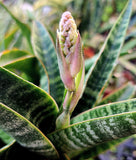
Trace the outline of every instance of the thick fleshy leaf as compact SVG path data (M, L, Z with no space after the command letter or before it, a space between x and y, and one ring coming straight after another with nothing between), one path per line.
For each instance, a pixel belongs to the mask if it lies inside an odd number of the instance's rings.
M0 68L0 101L20 114L25 117L29 120L35 125L39 127L44 133L50 132L50 131L55 123L55 120L58 113L58 109L57 105L53 99L50 95L40 88L31 83L26 81L5 69L1 67Z
M14 138L10 136L1 129L0 130L0 140L1 140L6 144L8 144L14 141Z
M71 124L84 121L87 120L95 118L108 116L121 113L126 112L136 111L136 99L132 99L130 100L123 101L121 102L111 103L96 107L80 114L75 117L71 120Z
M2 155L7 152L8 149L12 147L11 146L17 141L14 140L10 143L9 143L3 147L1 148L0 149L0 159L2 159ZM4 158L3 157L3 159L4 159Z
M32 46L30 38L31 38L31 31L28 25L27 25L23 23L17 18L16 19L15 15L13 15L9 9L1 2L0 1L0 5L8 12L6 13L10 13L9 14L13 19L19 27L21 30L23 34L26 38L30 48L33 53L33 51Z
M128 25L131 13L132 5L132 0L129 0L127 4L117 21L115 25L113 27L107 38L107 39L99 54L99 56L95 64L90 68L89 72L90 76L88 76L88 79L86 84L84 93L82 98L79 102L79 105L75 108L79 109L78 108L81 110L79 111L74 110L78 113L82 111L86 110L93 107L98 99L104 88L103 88L107 82L113 70L116 65L117 60L121 47L123 43L127 27L128 27ZM86 107L81 107L84 106Z
M124 85L118 89L114 91L110 94L103 98L102 101L97 105L101 105L114 102L126 100L133 97L134 96L136 87L133 85L129 83Z
M98 58L98 54L95 55L91 58L85 60L85 73L88 73L89 70L93 65Z
M136 73L135 64L132 63L128 61L123 59L124 58L120 58L119 62L124 68L128 70L135 75L136 75Z
M48 75L49 79L49 92L57 102L59 105L61 104L64 90L64 86L62 82L60 77L59 70L57 62L57 56L55 48L53 43L49 34L45 28L41 23L36 21L33 25L32 39L32 43L33 45L34 51L39 60L41 61L45 68L47 72L48 73L42 72L41 77L43 80L45 76L46 80ZM43 89L46 88L47 82L45 81L46 83L41 84L41 86ZM42 65L41 67L43 67Z
M23 78L37 85L39 85L39 80L40 78L38 69L37 64L38 63L36 57L32 56L27 56L19 58L18 59L13 61L10 63L3 66L5 68L13 72Z
M13 61L17 60L17 59L28 55L32 55L28 52L16 49L11 49L13 50L6 50L1 53L0 58L0 66L3 66L8 64L12 62Z
M135 134L136 134L136 111L132 112L128 112L114 115L110 116L93 119L74 124L64 129L56 131L51 134L48 135L48 137L58 150L67 154L71 156L71 157L75 156L81 152L82 152L99 144L110 141L118 139L129 136Z
M56 150L52 144L48 139L48 138L44 136L44 134L29 121L18 113L16 112L12 109L5 105L4 104L0 103L0 128L2 129L9 134L22 146L28 148L28 150L38 153L46 157L57 158L58 156L58 154Z
M78 160L76 159L81 160L87 159L88 160L88 159L91 158L98 156L98 155L103 153L108 150L116 147L121 143L122 143L130 137L126 137L124 138L119 139L117 140L113 140L110 142L103 143L92 148L91 148L75 157L74 158L73 160Z
M3 160L32 160L30 159L35 160L43 160L48 159L50 158L45 158L45 156L42 156L33 152L29 151L28 149L23 147L16 142L11 144L10 144L1 150L0 151L0 159Z

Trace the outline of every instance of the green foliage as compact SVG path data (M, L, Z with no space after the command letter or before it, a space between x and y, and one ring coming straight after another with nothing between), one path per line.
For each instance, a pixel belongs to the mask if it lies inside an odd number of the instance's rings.
M128 1L122 12L107 37L104 44L99 53L92 58L85 61L85 79L83 88L78 79L82 79L84 62L76 80L80 90L69 92L66 91L60 77L57 61L57 55L54 43L47 29L36 17L33 23L25 24L19 19L0 1L0 5L12 18L17 24L0 43L0 48L2 48L4 42L5 50L0 53L0 148L0 159L4 160L27 159L39 160L52 159L82 159L91 158L120 143L136 133L136 108L135 89L135 85L131 83L127 83L104 97L103 96L113 73L117 67L117 62L136 75L134 68L134 64L130 64L135 60L136 54L127 54L129 49L134 45L134 41L130 41L131 45L126 43L121 51L121 48L124 42L126 32L129 23L132 7L132 0ZM79 13L82 7L84 11L80 16L85 20L80 23L79 28L82 33L92 27L96 33L102 21L103 12L108 16L113 12L112 8L105 8L101 1L74 1L68 0L65 2L52 0L54 1L45 3L54 8L60 7L63 12L68 4ZM28 52L26 47L23 50L13 48L9 45L14 41L15 36L19 29L21 30L20 38L25 37L30 50ZM67 114L69 123L60 129L56 128L56 119L63 113ZM62 113L64 103L69 106L75 104L79 101L73 113L72 118L68 110ZM86 5L94 4L91 7L91 17L86 17L89 12L88 7L86 10ZM89 19L88 28L84 28L84 25ZM46 4L41 2L39 8ZM21 42L17 39L16 43L19 42L21 46ZM107 18L103 17L104 22ZM65 97L68 100L65 102ZM94 22L95 17L96 21Z

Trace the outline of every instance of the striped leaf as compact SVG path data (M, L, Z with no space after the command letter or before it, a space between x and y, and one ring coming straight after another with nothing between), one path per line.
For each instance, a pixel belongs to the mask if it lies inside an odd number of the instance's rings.
M93 107L98 99L104 88L104 87L108 80L113 70L116 65L116 61L118 57L121 47L123 43L127 27L128 27L128 25L131 13L132 5L132 0L129 0L127 4L117 21L115 25L113 27L108 36L106 41L99 54L99 56L96 62L93 66L89 71L89 74L85 90L82 98L79 102L79 106L76 107L81 109L81 110L75 112L80 112L84 110L86 110ZM81 108L81 106L86 106Z
M55 120L58 113L58 108L53 98L41 89L33 84L24 80L12 73L5 69L1 67L0 68L0 101L20 114L29 120L35 125L41 129L44 133L50 132L53 128L52 128L55 124Z
M85 60L85 71L87 74L89 70L93 65L98 58L98 54L95 55L91 58Z
M72 119L71 120L71 124L84 121L85 120L87 120L95 118L108 116L121 113L126 112L136 111L136 99L132 99L130 100L123 101L121 102L111 103L96 107L80 114L75 117Z
M45 68L47 72L47 73L45 75L45 72L42 72L41 77L41 79L46 79L46 75L47 74L49 78L49 92L57 102L59 105L61 104L64 90L64 87L60 77L59 70L57 62L57 58L56 51L50 36L49 34L43 25L39 22L34 22L33 27L32 38L32 42L34 50L35 53L39 60L41 61ZM41 87L44 89L48 87L46 85L48 84L45 80L45 83L41 83Z
M16 60L15 60L10 63L3 66L5 68L11 71L25 79L35 84L39 85L39 73L37 65L37 61L36 57L32 56L26 56L19 58Z
M30 40L31 36L31 31L28 25L23 23L17 18L16 18L14 14L12 14L12 12L1 2L0 1L0 6L1 6L8 12L6 13L10 13L9 14L16 23L21 30L23 34L26 38L32 53L33 53L32 45L31 42L31 38Z
M2 153L0 149L0 159L3 160L32 160L30 159L35 160L43 160L48 159L50 158L45 158L45 156L42 156L33 152L29 151L28 149L23 147L16 142L12 144L7 145L9 146L4 146L6 147L2 149Z
M1 103L0 104L0 128L2 129L13 137L20 145L29 149L29 150L44 156L47 157L55 158L58 157L58 154L51 142L45 137L39 129L35 127L32 123L15 111L7 106Z
M124 142L124 141L128 139L128 137L124 137L126 138L122 138L117 140L113 140L110 142L103 143L92 148L91 148L75 157L74 158L73 160L78 160L76 159L81 160L87 159L87 160L89 159L90 160L90 158L93 158L99 155L100 154L101 154L110 149L112 149L118 146L119 144Z
M110 94L103 98L102 101L97 105L101 105L113 102L121 101L126 100L133 97L135 93L135 88L136 90L135 86L129 83L124 85L123 86L118 89L117 89Z
M51 134L48 135L48 137L56 147L58 150L71 156L71 157L75 156L81 152L82 152L99 144L110 141L118 139L129 136L135 134L136 134L136 111L132 112L128 112L114 115L105 117L98 118L74 124L64 129L56 131Z

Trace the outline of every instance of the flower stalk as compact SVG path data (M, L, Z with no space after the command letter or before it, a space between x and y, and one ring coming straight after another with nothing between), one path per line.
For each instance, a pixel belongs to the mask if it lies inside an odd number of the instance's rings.
M57 128L62 128L67 126L71 115L73 111L81 96L83 90L84 74L84 61L82 51L82 44L80 35L77 29L76 23L75 22L70 12L67 11L62 14L62 17L59 24L59 30L57 30L57 42L56 40L57 54L58 62L60 73L61 78L67 91L63 105L63 111L58 118L56 122Z

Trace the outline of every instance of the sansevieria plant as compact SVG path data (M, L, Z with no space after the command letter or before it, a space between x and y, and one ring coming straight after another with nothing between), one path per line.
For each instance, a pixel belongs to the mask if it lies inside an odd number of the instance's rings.
M132 0L129 0L114 26L112 28L96 60L92 64L92 58L86 66L83 56L81 37L71 13L67 11L62 15L57 32L56 45L55 49L53 42L46 29L39 21L34 21L31 29L25 24L18 19L0 2L0 4L11 16L16 22L22 33L27 40L31 53L17 49L6 50L2 52L0 60L0 148L0 160L29 160L72 159L84 159L91 158L111 147L118 144L130 136L136 134L136 99L130 99L134 94L135 90L135 86L131 84L126 84L114 92L103 98L103 94L109 79L116 65L124 39L130 18L132 5Z

